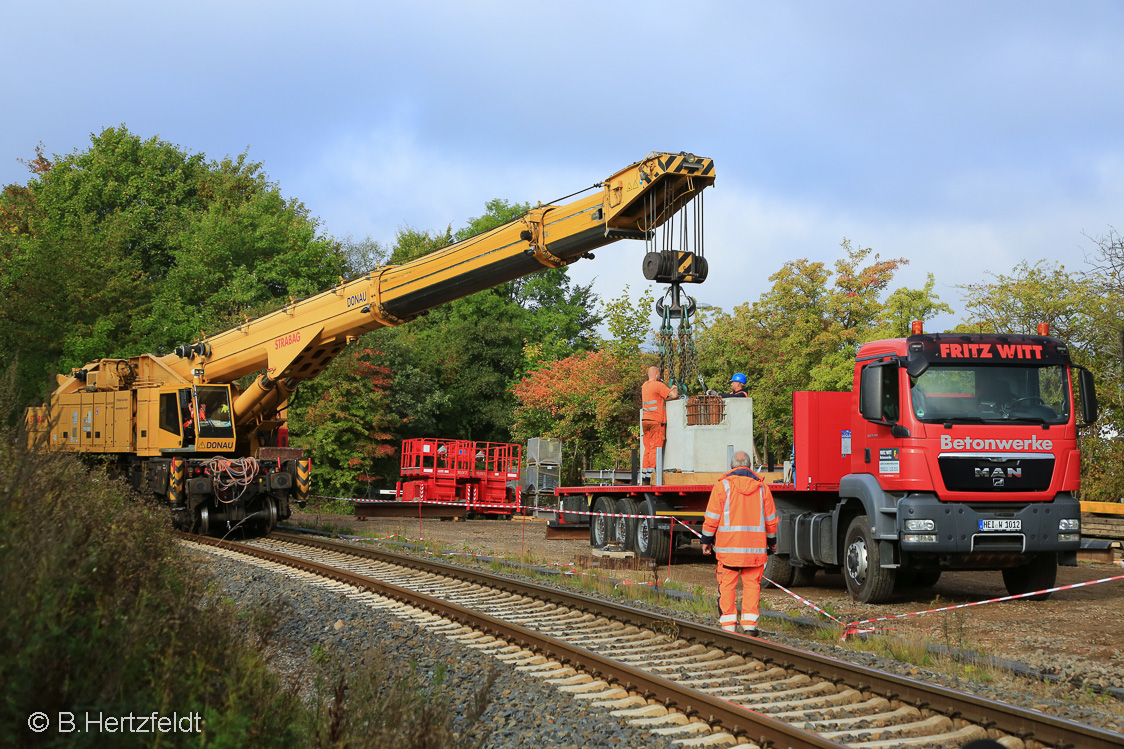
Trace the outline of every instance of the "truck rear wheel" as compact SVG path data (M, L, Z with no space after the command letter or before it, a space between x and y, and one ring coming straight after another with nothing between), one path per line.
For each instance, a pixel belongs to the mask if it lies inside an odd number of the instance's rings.
M768 556L764 571L764 576L777 585L783 586L787 588L792 587L795 574L795 568L790 565L787 556L782 556L775 554Z
M794 569L792 587L807 587L813 584L816 571L816 567L805 565Z
M636 535L637 519L633 517L619 517L614 519L615 523L615 538L625 550L636 551ZM621 515L638 515L638 504L630 498L622 498L616 502L616 512Z
M614 518L594 515L590 517L590 545L595 548L605 548L612 540L612 527ZM611 514L615 511L612 501L609 497L601 496L596 498L591 512Z
M658 520L654 517L646 517L637 521L636 540L636 549L639 557L661 561L669 558L670 548L670 533L657 527ZM655 508L651 500L646 500L641 507L643 515L655 516Z
M1028 564L1018 567L1002 570L1003 579L1007 590L1010 595L1017 595L1054 587L1056 583L1057 571L1057 558L1054 552L1035 554ZM1047 600L1051 594L1047 593L1028 597L1023 600L1038 601Z
M848 590L853 599L859 602L876 604L885 602L893 593L896 576L895 570L881 567L878 545L872 534L869 517L861 514L852 520L845 535L844 550L844 576Z

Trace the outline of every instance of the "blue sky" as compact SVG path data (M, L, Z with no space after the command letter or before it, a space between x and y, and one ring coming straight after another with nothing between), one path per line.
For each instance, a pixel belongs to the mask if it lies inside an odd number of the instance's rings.
M49 154L83 150L92 132L123 123L141 137L156 136L216 159L248 150L288 196L303 200L328 234L390 242L401 226L439 230L461 226L492 198L545 202L594 183L653 150L688 151L715 158L718 180L707 196L707 253L712 277L695 292L701 301L727 308L758 298L785 260L804 258L834 263L844 236L884 257L908 257L893 286L920 287L931 271L940 294L959 314L936 321L952 325L963 311L957 286L1009 271L1021 260L1059 262L1078 270L1094 246L1087 238L1124 225L1124 108L1124 5L1111 2L878 3L650 2L638 3L384 2L11 2L0 3L0 47L8 70L0 86L0 183L26 182L25 159L41 141ZM571 274L607 298L644 288L640 243L621 242L572 267Z

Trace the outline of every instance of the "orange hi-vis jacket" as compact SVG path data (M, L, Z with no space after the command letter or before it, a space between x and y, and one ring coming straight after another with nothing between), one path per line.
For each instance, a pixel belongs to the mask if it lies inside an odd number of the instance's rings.
M666 406L665 402L671 391L667 385L657 380L648 380L642 386L642 421L652 421L662 424L666 424Z
M767 485L747 468L738 468L728 473L713 486L705 514L702 543L713 546L719 563L726 567L737 568L763 566L767 560L767 543L775 543L778 520L773 497Z

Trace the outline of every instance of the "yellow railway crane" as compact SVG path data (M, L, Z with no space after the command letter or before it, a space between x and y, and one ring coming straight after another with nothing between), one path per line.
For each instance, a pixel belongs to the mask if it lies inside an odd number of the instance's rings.
M434 307L548 267L562 267L617 239L642 239L650 244L643 268L658 268L660 281L700 282L707 272L699 243L687 250L686 230L691 212L681 210L694 202L695 232L701 231L701 208L696 201L715 178L713 160L688 154L654 153L599 182L597 192L571 202L540 206L509 223L404 264L383 266L307 299L296 300L267 315L175 349L173 354L97 360L58 378L58 385L44 406L29 408L26 415L29 445L103 456L137 488L167 500L176 527L206 533L221 527L268 530L291 514L290 501L302 504L308 497L311 463L299 449L274 446L286 401L300 383L316 376L358 335L377 328L401 324ZM261 372L247 388L239 388L237 379ZM680 212L684 215L677 230L669 232ZM683 234L682 249L674 249L678 234Z

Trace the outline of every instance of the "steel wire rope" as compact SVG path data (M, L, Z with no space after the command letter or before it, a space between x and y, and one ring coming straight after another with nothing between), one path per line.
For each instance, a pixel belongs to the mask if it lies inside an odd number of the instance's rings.
M466 248L475 241L480 241L497 232L505 226L515 221L522 219L527 216L530 211L525 211L518 216L498 226L477 233L446 246L437 251L438 252L452 247L458 244L463 244ZM604 186L604 182L598 182L590 186L547 202L544 207L556 207L555 204L590 190L597 189Z

